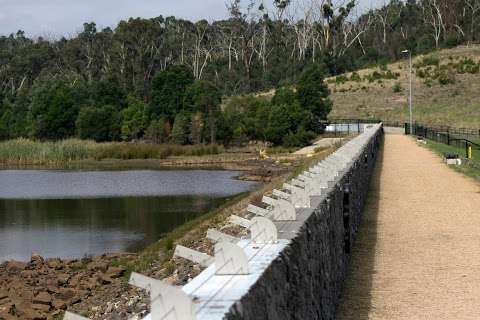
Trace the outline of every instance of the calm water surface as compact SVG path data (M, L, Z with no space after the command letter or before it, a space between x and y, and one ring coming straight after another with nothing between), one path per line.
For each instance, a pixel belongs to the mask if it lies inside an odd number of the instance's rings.
M154 171L148 170L126 171L58 171L36 170L1 170L0 175L0 261L11 259L28 260L33 250L47 257L81 257L85 255L94 255L107 252L136 251L157 240L165 233L193 218L217 207L234 195L250 190L256 184L233 179L239 172L225 171L190 170Z

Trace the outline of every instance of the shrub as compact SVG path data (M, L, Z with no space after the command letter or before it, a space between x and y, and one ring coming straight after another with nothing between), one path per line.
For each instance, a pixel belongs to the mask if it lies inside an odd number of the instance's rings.
M456 69L458 73L462 74L467 73L474 74L479 73L480 69L480 62L479 64L475 63L472 59L468 58L464 58L455 65L455 69Z
M453 48L457 46L462 43L463 40L462 37L457 34L448 34L445 40L445 46L448 48Z
M452 84L456 82L455 75L452 71L448 70L450 71L445 71L441 72L438 78L438 80L441 85L445 85Z
M415 64L414 66L417 67L436 66L439 66L440 62L440 60L438 56L434 55L430 55L423 57L423 58L420 62Z
M400 83L398 82L396 82L393 87L392 89L394 93L398 93L402 91L402 87Z
M360 81L362 80L360 76L357 72L353 72L350 77L350 81L358 82L362 82Z
M340 76L336 76L335 81L338 84L342 84L348 81L348 78L344 75L338 75Z

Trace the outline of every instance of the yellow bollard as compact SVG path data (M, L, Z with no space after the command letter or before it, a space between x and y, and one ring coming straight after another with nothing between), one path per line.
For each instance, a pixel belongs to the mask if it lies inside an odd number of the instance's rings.
M468 145L468 152L467 150L468 159L472 159L472 146L470 145Z

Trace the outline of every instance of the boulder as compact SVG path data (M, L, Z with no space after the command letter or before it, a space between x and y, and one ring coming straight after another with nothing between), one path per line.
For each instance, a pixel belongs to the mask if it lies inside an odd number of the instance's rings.
M64 265L61 259L56 258L54 259L48 259L46 263L49 268L57 270L60 270L64 268Z
M114 281L107 275L102 273L97 275L97 280L99 284L103 285L107 285L112 283Z
M106 275L113 279L119 278L125 274L126 269L122 267L109 267L106 273Z
M42 265L44 262L44 258L42 256L37 253L33 252L31 256L31 258L30 263L39 266L37 265Z
M12 260L12 261L7 262L6 267L6 271L9 273L19 273L24 270L27 266L27 264L23 262L17 261Z
M36 296L33 299L33 303L36 304L50 305L52 298L50 294L44 291L42 292L41 292Z

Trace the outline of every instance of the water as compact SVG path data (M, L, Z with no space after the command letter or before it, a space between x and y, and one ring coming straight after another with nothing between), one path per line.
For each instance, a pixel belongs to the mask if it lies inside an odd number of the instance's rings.
M256 184L232 179L239 173L230 171L186 170L158 171L147 170L133 171L59 171L37 170L2 170L0 174L0 261L12 259L21 260L28 260L33 251L47 257L73 258L112 252L132 252L137 251L156 241L165 233L182 224L219 206L232 196L250 190Z

